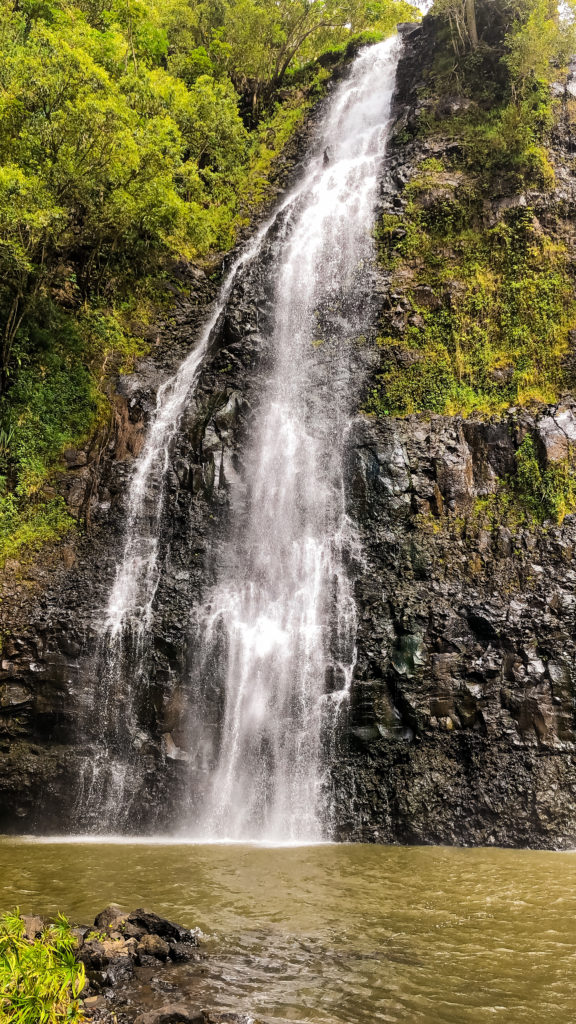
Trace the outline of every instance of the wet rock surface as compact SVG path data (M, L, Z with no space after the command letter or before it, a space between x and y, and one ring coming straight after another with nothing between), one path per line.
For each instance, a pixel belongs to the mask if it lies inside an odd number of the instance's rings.
M548 463L564 458L576 439L576 404L567 395L559 405L531 413L515 409L499 420L413 417L378 421L357 417L350 431L347 479L349 511L360 532L363 554L353 566L359 619L357 670L331 769L338 838L364 841L566 847L576 842L575 631L576 587L576 518L534 530L501 524L475 529L471 512L512 470L516 450L530 430ZM84 452L68 452L64 474L68 502L89 527L82 539L46 554L40 568L7 567L0 616L3 640L0 674L0 828L11 833L99 828L88 809L86 782L101 739L93 705L102 699L97 655L102 616L122 544L128 482L161 386L189 349L217 289L206 273L190 269L185 296L160 331L151 355L118 384L115 421L109 437ZM214 579L217 550L227 523L229 481L241 469L245 442L268 363L267 331L272 299L269 270L275 243L274 231L259 260L239 277L171 449L160 540L162 568L149 644L149 676L133 738L135 775L125 827L138 833L172 827L186 792L202 792L213 738L207 735L205 760L190 747L192 695L187 687L195 654L188 644L190 614ZM426 28L403 27L406 50L398 71L395 129L382 180L381 209L396 209L416 163L452 144L439 141L398 143L416 115ZM96 971L123 973L139 960L167 967L187 955L186 940L127 918L112 969L106 943L85 944ZM384 274L368 267L365 274L366 336L349 350L358 385L357 402L379 358L371 343L380 309L402 328L410 314ZM559 173L556 193L528 197L543 224L576 216L574 177ZM527 197L497 197L489 214L496 220ZM570 145L560 133L553 143L559 168ZM216 687L210 697L216 726L222 711L222 694ZM319 373L330 372L329 344L319 349ZM329 336L332 314L328 308L320 316ZM449 109L457 115L464 101L455 95Z
M352 433L349 460L349 509L360 528L365 563L357 569L357 599L359 612L358 663L351 698L348 746L334 772L340 837L390 842L550 847L572 847L576 836L575 657L574 629L576 516L530 528L495 518L487 528L477 510L515 470L515 453L528 434L534 438L545 466L573 455L575 401L567 394L558 405L531 411L512 409L501 418L415 417L357 422ZM397 75L396 115L381 192L382 210L392 212L403 208L403 187L423 158L450 155L451 138L418 136L415 126L433 97L422 100L427 61L433 51L434 19L428 17L421 27L405 28L405 50ZM496 197L487 216L492 224L518 205L530 205L539 223L574 251L570 224L576 216L576 187L570 168L571 141L560 120L551 146L557 185L552 192ZM402 335L413 314L401 290L383 297L384 333ZM463 106L456 96L442 116L449 117ZM435 300L423 289L417 300L422 305Z
M534 531L495 525L489 531L476 526L471 512L477 497L489 493L529 427L539 422L512 414L503 421L477 422L445 417L357 423L350 457L351 510L360 526L365 563L356 581L360 618L357 672L352 694L348 749L335 772L341 837L385 841L548 846L572 846L574 839L575 766L574 663L576 651L574 636L576 516L567 517L563 526Z
M100 1024L259 1024L254 1016L231 1011L206 1009L192 1003L187 995L174 982L182 979L182 963L187 965L186 985L194 985L194 974L202 974L202 962L206 955L198 948L203 937L198 929L187 929L147 910L141 909L126 913L116 904L112 904L96 916L93 927L79 925L73 929L76 939L76 957L86 968L86 984L81 994L81 1005L87 1020ZM26 936L31 942L41 934L45 923L41 917L25 917ZM180 964L180 979L175 978L175 964Z

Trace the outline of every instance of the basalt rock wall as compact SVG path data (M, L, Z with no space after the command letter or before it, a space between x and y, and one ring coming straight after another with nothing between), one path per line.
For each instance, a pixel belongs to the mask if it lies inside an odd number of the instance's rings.
M417 416L357 419L351 442L348 473L350 512L359 525L365 559L356 583L359 613L358 660L351 702L347 749L334 772L340 836L362 840L570 848L576 839L575 654L576 516L538 526L495 516L487 524L480 511L515 473L518 449L528 435L534 439L542 466L554 466L572 454L576 433L576 406L569 393L555 407L515 408L500 417ZM424 158L449 158L455 144L451 132L426 135L415 128L424 109L433 107L448 121L464 109L462 96L444 97L441 107L423 86L437 27L429 17L419 30L406 29L405 53L398 70L395 121L382 186L382 211L399 212L406 201L404 189ZM564 243L574 266L574 225L576 202L571 135L560 113L550 149L556 181L553 191L495 195L484 210L488 223L495 223L520 206L530 206L539 228ZM400 340L413 315L405 295L391 287L384 299L382 318ZM571 82L554 88L561 104L570 98Z
M535 528L479 524L473 509L513 470L516 452L529 431L538 439L544 460L562 458L576 439L576 404L566 395L558 406L528 412L515 408L499 419L440 417L374 418L356 414L350 433L347 466L348 511L358 526L363 555L353 567L359 618L357 668L331 774L339 838L368 841L483 843L550 847L574 845L576 834L575 658L576 520ZM86 816L81 779L100 742L93 712L100 685L97 654L103 612L122 546L129 478L155 404L155 394L193 343L216 287L203 272L188 269L188 293L159 332L149 358L119 382L113 428L84 452L68 452L59 487L85 527L77 539L44 552L35 567L7 566L0 615L3 638L0 678L0 829L13 832L64 831L99 825ZM141 766L139 791L132 794L131 827L136 831L171 828L185 788L203 786L206 774L189 762L186 716L194 700L187 687L194 650L188 643L191 610L210 586L228 510L228 480L238 470L267 361L267 329L272 299L268 269L274 254L275 232L259 258L238 280L170 452L160 544L164 572L155 599L149 678L141 699L136 745ZM429 19L423 29L407 29L398 74L393 139L382 168L381 210L402 208L404 187L425 155L440 155L448 140L399 142L418 111L418 86L434 26ZM380 314L401 320L409 315L385 271L365 271L366 331L361 343L350 344L350 358L358 380L356 407L379 358L372 342ZM576 217L576 193L569 168L571 143L560 131L556 137L557 192L529 198L544 225ZM315 131L313 118L285 177L294 176ZM502 209L519 197L495 197L494 216ZM222 694L214 692L214 716L221 714ZM329 372L329 345L318 350Z
M562 526L536 532L499 526L489 530L475 528L470 510L476 497L490 492L494 479L513 464L514 453L527 429L538 429L538 420L513 412L501 422L474 422L444 417L358 424L350 457L351 507L359 522L366 561L356 587L360 616L358 667L352 695L348 750L335 771L341 835L364 840L543 846L573 846L576 779L574 692L576 581L576 522L569 516ZM452 516L440 526L442 507L448 505ZM575 422L572 404L559 411Z

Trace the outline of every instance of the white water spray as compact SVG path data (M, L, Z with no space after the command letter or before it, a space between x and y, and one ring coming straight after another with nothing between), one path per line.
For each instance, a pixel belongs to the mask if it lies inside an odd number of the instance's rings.
M345 436L350 416L350 354L366 312L354 301L359 282L373 256L372 226L395 72L397 43L389 41L364 51L356 60L350 78L337 88L323 125L320 152L297 191L274 273L275 294L272 348L274 363L256 419L243 478L232 492L233 526L219 582L200 613L204 647L224 649L225 705L215 776L199 825L202 836L316 841L325 838L330 829L323 751L334 728L337 708L349 690L355 658L355 603L345 561L356 539L345 513L343 475Z
M205 805L193 814L195 831L204 837L285 841L316 841L329 837L331 827L323 757L351 682L355 655L355 607L346 561L355 556L356 538L344 511L343 456L350 415L350 351L362 330L362 310L354 297L373 256L372 228L399 46L391 40L360 52L347 79L336 87L321 129L322 140L301 183L287 196L271 221L260 229L228 273L217 305L196 346L175 375L158 392L156 412L130 485L125 545L103 619L100 653L102 732L117 737L91 764L80 799L98 809L98 820L110 829L126 821L130 774L139 742L135 696L146 684L146 647L154 619L154 601L161 574L159 541L170 450L218 322L242 267L258 256L273 224L283 225L271 272L275 296L271 348L274 362L254 420L243 474L232 485L230 536L221 554L219 581L195 616L203 654L197 663L216 667L217 683L224 691L224 707ZM197 733L202 734L202 689L207 680L197 679ZM196 763L206 767L205 747L197 752Z

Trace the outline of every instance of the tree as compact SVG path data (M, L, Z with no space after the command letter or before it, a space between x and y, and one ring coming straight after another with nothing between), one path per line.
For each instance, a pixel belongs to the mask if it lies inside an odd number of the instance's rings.
M478 35L476 19L475 0L465 0L465 22L472 49L475 49L478 45Z

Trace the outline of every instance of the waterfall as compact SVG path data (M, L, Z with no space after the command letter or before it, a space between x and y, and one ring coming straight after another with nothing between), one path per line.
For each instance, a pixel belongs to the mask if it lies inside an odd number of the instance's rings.
M355 536L344 510L343 454L350 413L350 351L362 330L363 309L354 300L359 281L374 253L371 232L395 66L395 41L364 50L356 60L351 76L337 90L325 117L320 148L296 194L274 271L274 318L271 341L273 364L254 423L243 477L232 492L232 529L222 560L222 577L199 614L203 648L218 645L225 683L225 701L216 772L198 827L202 835L240 839L258 836L276 840L320 840L329 832L323 755L339 706L349 690L354 665L355 605L345 561Z
M157 552L169 453L215 328L242 268L258 257L273 228L278 233L270 273L274 297L268 345L271 357L250 427L242 471L231 481L229 530L217 559L217 579L202 605L192 611L196 647L190 761L208 768L211 777L200 808L182 814L187 828L204 838L318 840L329 837L331 828L326 759L351 682L355 655L355 606L348 564L358 555L354 530L346 515L343 470L346 436L353 410L352 353L362 333L366 297L360 284L374 258L372 230L399 45L395 39L362 50L327 104L316 151L310 155L307 172L231 268L213 314L198 343L175 376L158 393L156 414L131 479L125 544L103 620L99 657L101 733L108 737L84 779L82 801L99 808L99 816L109 827L125 822L138 732L133 710L134 691L146 685L146 648L154 617L154 600L162 568ZM221 689L223 710L207 767L205 751L193 748L208 722L205 694L208 683Z
M101 622L96 661L97 688L90 696L87 712L99 737L97 754L85 762L77 804L79 812L96 831L123 828L129 821L132 803L139 787L139 750L146 737L139 731L134 698L147 683L147 656L153 617L153 604L162 568L159 562L159 543L164 505L165 482L170 463L170 450L187 403L192 393L215 330L240 272L257 254L272 222L267 222L253 237L245 249L233 263L222 285L218 299L196 345L174 375L158 389L155 414L133 472L128 496L124 546Z

